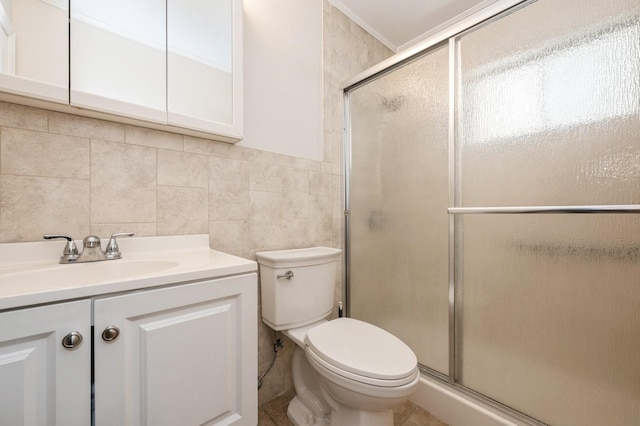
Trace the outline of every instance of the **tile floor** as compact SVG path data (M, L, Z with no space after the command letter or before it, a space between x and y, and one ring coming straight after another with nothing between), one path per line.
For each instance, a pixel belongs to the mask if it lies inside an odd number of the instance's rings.
M289 402L294 395L289 393L280 396L262 405L258 411L258 426L290 426L292 424L287 417L286 413ZM436 418L426 411L408 401L394 411L394 426L448 426Z

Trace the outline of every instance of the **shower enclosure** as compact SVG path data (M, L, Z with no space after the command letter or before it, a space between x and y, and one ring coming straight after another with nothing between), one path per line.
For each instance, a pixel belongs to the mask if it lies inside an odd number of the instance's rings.
M637 426L640 422L640 1L537 0L525 2L449 37L435 37L414 54L395 60L345 87L346 123L347 302L349 315L375 324L399 336L414 350L424 372L532 424Z

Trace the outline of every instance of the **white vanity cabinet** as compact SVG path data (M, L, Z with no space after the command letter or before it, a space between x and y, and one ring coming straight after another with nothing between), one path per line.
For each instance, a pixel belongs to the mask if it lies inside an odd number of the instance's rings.
M257 308L256 273L122 293L117 295L0 312L0 425L24 425L43 426L51 424L89 426L94 416L95 425L241 425L257 425ZM92 402L92 361L94 398ZM93 328L93 360L92 355L92 324Z
M0 426L37 426L60 425L66 426L215 425L257 425L257 265L254 261L210 249L208 234L127 238L118 242L123 259L62 265L57 262L67 242L51 241L0 244Z
M69 100L69 61L68 0L0 0L0 90L6 93L58 103L68 104Z
M95 413L96 425L211 425L222 424L255 425L257 421L255 411L257 395L256 377L257 353L256 274L243 275L98 299L94 301Z
M82 300L12 311L0 312L0 425L90 425L91 418L91 300ZM63 338L65 342L69 348L63 347ZM78 342L78 336L82 336L82 341Z

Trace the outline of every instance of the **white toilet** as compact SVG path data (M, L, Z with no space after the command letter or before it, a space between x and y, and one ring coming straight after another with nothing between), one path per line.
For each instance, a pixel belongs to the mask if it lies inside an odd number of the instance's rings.
M288 416L295 425L368 426L393 426L393 408L403 403L416 388L419 378L416 356L408 346L391 334L373 325L352 318L341 318L329 321L324 318L331 313L334 301L334 290L337 263L341 250L323 247L255 253L260 264L262 320L273 329L282 332L297 344L293 359L293 378L296 395L289 405Z

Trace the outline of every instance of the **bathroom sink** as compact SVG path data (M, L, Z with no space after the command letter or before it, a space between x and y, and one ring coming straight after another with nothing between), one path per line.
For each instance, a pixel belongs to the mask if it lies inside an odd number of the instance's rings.
M154 261L150 260L130 261L119 260L115 261L92 262L73 265L50 265L38 268L18 268L2 271L2 282L14 286L27 287L31 290L40 289L45 290L50 287L51 283L56 283L65 287L72 287L124 280L145 275L158 273L177 266L178 262L168 261Z
M63 242L45 241L0 244L0 310L81 298L102 296L115 293L174 284L183 284L246 273L254 273L257 268L254 261L213 250L209 246L209 234L196 235L128 238L118 243L123 259L67 264L58 263L64 247Z

